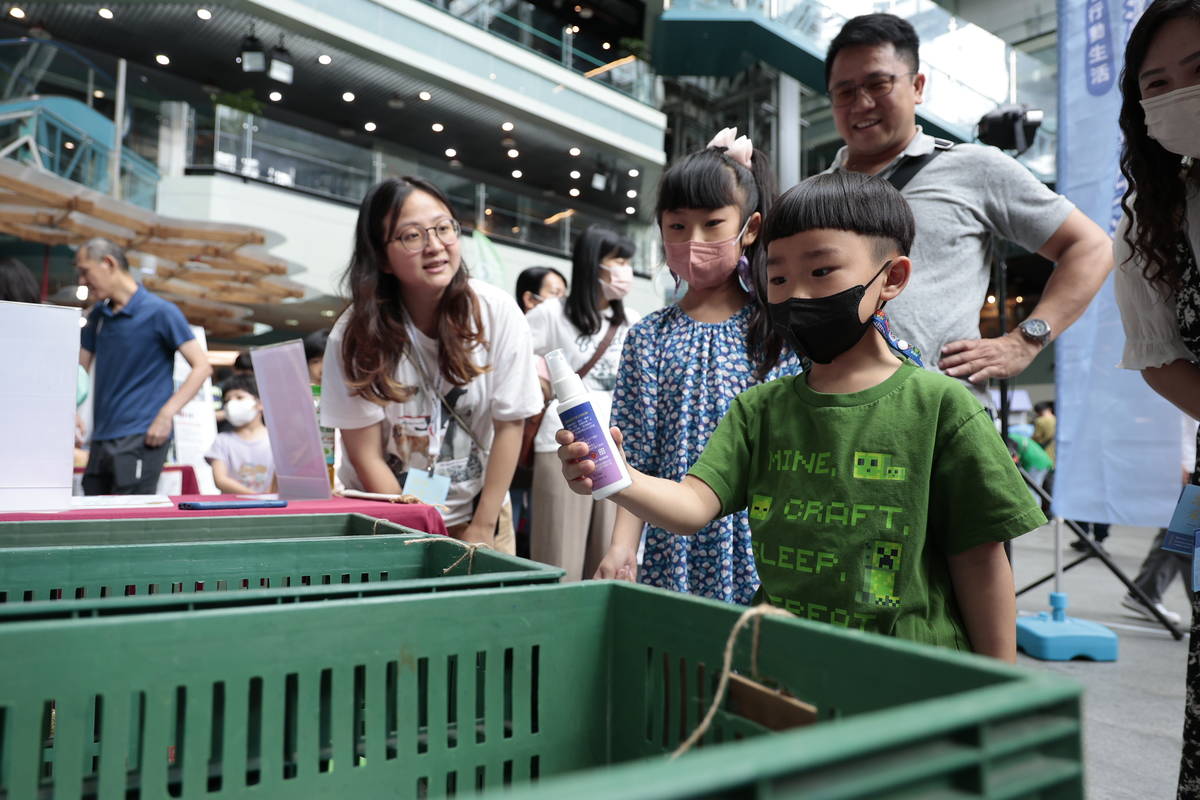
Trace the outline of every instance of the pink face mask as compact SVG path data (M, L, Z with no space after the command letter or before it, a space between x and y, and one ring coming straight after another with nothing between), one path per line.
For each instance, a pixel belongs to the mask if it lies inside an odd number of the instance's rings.
M611 266L601 265L600 269L607 273L608 279L603 279L599 281L602 294L608 301L620 300L629 293L633 285L633 270L631 266Z
M722 241L716 242L691 241L676 243L664 243L667 265L678 277L697 289L706 289L718 286L728 279L738 266L742 249L740 241L748 226L749 218L739 234Z

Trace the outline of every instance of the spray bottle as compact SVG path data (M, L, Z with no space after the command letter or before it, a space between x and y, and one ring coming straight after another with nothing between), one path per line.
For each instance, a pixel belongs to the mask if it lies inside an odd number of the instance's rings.
M596 415L581 377L570 367L562 350L555 350L546 355L546 361L555 395L558 401L557 409L564 428L572 432L576 441L586 442L590 448L589 458L597 467L591 476L593 500L599 501L630 486L632 482L607 427L601 424Z

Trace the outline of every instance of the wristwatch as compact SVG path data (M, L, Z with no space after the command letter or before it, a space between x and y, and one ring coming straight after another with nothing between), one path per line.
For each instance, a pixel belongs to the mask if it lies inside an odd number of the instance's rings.
M1040 346L1045 346L1049 340L1051 333L1050 325L1044 320L1035 318L1024 320L1019 324L1018 328L1024 337L1034 343Z

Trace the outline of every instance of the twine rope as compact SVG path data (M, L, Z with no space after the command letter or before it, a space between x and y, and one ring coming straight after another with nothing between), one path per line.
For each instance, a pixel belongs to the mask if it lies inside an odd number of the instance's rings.
M724 653L722 670L714 698L702 720L689 736L670 756L670 760L676 759L687 752L707 734L717 711L725 698L732 669L733 654L738 635L750 622L754 622L751 659L751 668L754 679L758 680L758 655L761 618L766 615L791 616L789 612L767 603L762 603L743 612L732 628L726 642Z
M430 536L405 541L405 546L423 543L449 542L464 548L462 555L450 565L442 570L442 574L447 574L460 565L465 559L468 563L466 575L472 574L473 562L476 553L480 548L493 549L491 545L481 542L464 542L448 536Z

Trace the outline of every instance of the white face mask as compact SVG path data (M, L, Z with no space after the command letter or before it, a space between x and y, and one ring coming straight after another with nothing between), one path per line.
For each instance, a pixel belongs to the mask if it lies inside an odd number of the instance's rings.
M250 398L238 398L225 403L226 419L235 427L242 427L255 419L258 413L257 402Z
M1145 115L1148 134L1167 150L1178 155L1200 158L1200 84L1179 89L1141 102Z

